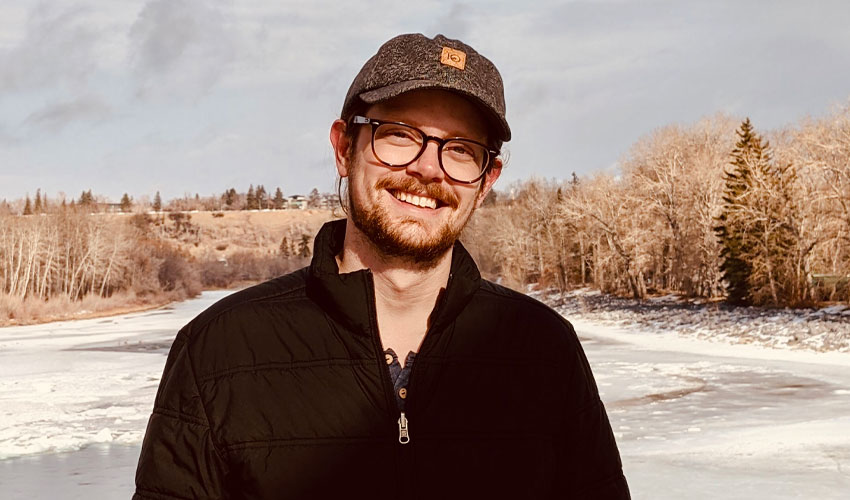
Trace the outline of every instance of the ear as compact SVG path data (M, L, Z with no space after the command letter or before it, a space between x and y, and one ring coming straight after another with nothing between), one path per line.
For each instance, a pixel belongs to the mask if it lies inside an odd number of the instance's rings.
M479 208L497 180L500 176L503 163L501 158L495 158L492 166L488 170L483 179L481 188L477 198L475 208Z
M347 154L349 150L353 146L346 133L346 123L340 119L336 119L331 126L329 137L333 148L336 167L340 177L344 178L349 175L349 171L347 161Z

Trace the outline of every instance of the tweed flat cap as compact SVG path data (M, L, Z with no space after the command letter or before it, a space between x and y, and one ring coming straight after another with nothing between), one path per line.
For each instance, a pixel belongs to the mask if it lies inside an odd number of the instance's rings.
M483 110L500 135L497 139L507 142L511 137L511 131L505 117L505 104L502 78L493 63L463 42L438 35L430 39L421 34L405 34L392 38L381 46L376 54L365 63L348 90L341 114L342 119L348 120L359 103L374 104L413 90L422 89L441 89L455 92L471 100Z

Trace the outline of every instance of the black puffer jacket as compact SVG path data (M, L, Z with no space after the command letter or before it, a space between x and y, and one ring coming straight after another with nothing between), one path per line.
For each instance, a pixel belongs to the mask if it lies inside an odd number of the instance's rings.
M340 251L345 231L345 221L327 223L317 236L312 266L234 294L215 304L181 329L171 349L145 436L137 472L135 499L210 498L367 498L371 499L526 498L629 499L613 434L583 351L570 324L540 302L481 279L474 262L460 244L454 246L450 282L432 316L430 329L416 358L406 400L409 444L399 444L399 413L376 326L372 276L368 270L340 275L333 256Z

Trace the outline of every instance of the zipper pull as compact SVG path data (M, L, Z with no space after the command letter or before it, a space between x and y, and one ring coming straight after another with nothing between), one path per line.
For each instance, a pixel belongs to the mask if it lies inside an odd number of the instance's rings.
M408 421L406 417L404 412L401 412L400 417L398 421L399 429L399 441L401 444L405 444L409 443L410 439L409 434Z

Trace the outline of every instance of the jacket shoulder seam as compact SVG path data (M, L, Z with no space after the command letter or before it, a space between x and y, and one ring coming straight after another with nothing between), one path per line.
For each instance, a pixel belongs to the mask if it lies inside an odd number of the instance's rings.
M152 410L152 414L155 414L170 418L186 423L202 426L208 428L207 423L202 419L183 413L159 406L157 406Z
M144 499L159 500L164 499L187 500L191 500L190 498L181 496L176 496L169 493L165 493L155 490L147 488L136 486L136 490L137 496Z
M264 301L276 298L284 298L306 288L306 284L302 284L297 287L283 291L279 291L258 297L253 297L244 299L229 305L219 311L217 311L198 325L186 325L193 330L204 330L211 322L234 309L242 305ZM191 340L196 336L185 333L187 343L191 343ZM181 332L187 329L185 327ZM293 300L298 299L293 297Z
M223 464L227 464L223 454L219 443L217 443L213 432L209 412L206 404L203 398L200 394L200 390L198 386L198 380L192 360L191 352L188 345L185 346L189 372L190 372L195 391L197 391L199 403L205 424L209 431L208 437L215 455L216 454Z
M609 484L621 484L625 481L625 477L623 474L621 466L615 473L598 480L577 492L580 495L592 494L602 486ZM624 498L629 498L628 496Z
M570 416L575 416L579 415L583 413L599 407L602 402L597 393L594 397L590 399L583 404L572 412Z
M374 360L370 359L361 359L337 358L335 359L325 359L296 362L278 362L274 361L263 363L244 365L232 367L205 374L197 379L199 382L203 383L225 376L246 371L255 372L263 370L292 370L304 368L335 366L346 366L370 364L374 364Z
M524 294L512 290L508 291L502 291L493 287L503 288L501 286L491 282L486 282L487 285L482 284L479 290L484 293L504 299L511 300L523 303L559 320L564 323L570 326L570 330L573 330L572 325L559 313L550 307L535 299Z

